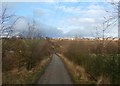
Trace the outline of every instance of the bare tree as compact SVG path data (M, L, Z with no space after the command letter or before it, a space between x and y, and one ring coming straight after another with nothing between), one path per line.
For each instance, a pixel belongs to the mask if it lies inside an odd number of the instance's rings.
M8 37L13 32L13 28L18 19L21 17L17 17L16 15L13 14L7 14L8 11L8 8L7 7L3 8L1 17L0 17L0 21L1 21L0 36L2 36L4 33L7 33L6 37ZM11 20L12 20L12 23L11 23ZM13 20L12 19L13 19Z
M33 39L36 38L41 38L42 37L41 33L39 29L39 27L37 27L37 23L34 19L32 22L28 22L28 33L27 38Z
M120 6L120 0L119 2L115 2L112 0L110 0L112 1L108 3L113 7L112 11L110 8L110 10L106 9L105 10L108 15L107 15L103 17L104 19L103 23L102 23L99 28L97 25L96 30L96 31L94 34L92 31L92 36L95 37L96 41L98 46L101 45L100 47L102 47L102 52L105 53L105 48L109 46L109 44L114 40L109 40L108 42L107 38L108 39L106 35L105 34L110 32L107 31L111 31L111 27L113 26L113 27L118 24L118 30L119 28L120 23L119 25L120 22L119 21L120 16L119 18L120 13L119 15L120 9L119 10ZM118 38L119 36L119 29L118 31ZM99 40L101 37L101 41Z
M120 21L119 23L120 19L119 21L120 15L119 17L120 13L119 15L120 9L119 11L120 2L111 2L109 3L113 6L113 10L110 9L110 11L108 10L105 11L109 14L105 16L104 15L104 20L100 27L97 27L96 30L95 34L92 33L92 34L96 39L97 45L96 43L97 48L96 46L96 51L99 55L100 54L105 57L106 51L108 54L110 50L111 51L110 49L112 49L110 45L111 44L113 40L112 39L110 40L106 40L109 38L104 34L108 33L108 29L110 32L111 28L112 27L113 27L118 24L118 38L119 36L119 32L120 28L119 30ZM111 67L107 66L110 68L115 67L115 66L119 67L118 64L120 64L120 63L117 62L119 61L115 54L119 52L119 50L118 51L116 50L116 51L111 53L112 57L108 55L111 59L106 59L106 63L108 60L109 64L113 64L109 66L113 66ZM113 83L115 82L114 79L115 81L114 71L115 71L119 72L118 68L116 71L115 68L112 68L114 69L110 71L114 74L111 76L111 78ZM119 42L118 46L119 44L118 50L119 48L120 50L120 44ZM101 40L99 40L99 37L101 37ZM102 74L104 74L103 72ZM97 52L98 51L100 52Z

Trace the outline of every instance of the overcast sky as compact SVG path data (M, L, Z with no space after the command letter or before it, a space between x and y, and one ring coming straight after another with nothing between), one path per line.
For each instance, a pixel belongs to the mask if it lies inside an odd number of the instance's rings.
M18 21L15 27L20 30L24 30L27 28L27 20L31 19L34 19L39 22L39 23L38 27L42 27L41 30L42 31L46 34L46 37L49 33L49 36L54 37L73 37L77 35L78 35L81 37L90 37L92 36L91 33L95 33L95 27L100 25L102 24L104 20L104 16L107 16L111 14L105 12L105 10L111 10L112 12L113 7L107 2L58 2L52 1L54 2L13 2L3 3L3 6L7 5L6 6L9 8L11 13L13 12L14 13L18 16L22 16L26 19L21 19ZM106 33L107 36L114 36L114 37L118 36L117 31L118 33L117 26L114 26L108 31ZM101 28L98 29L101 30ZM46 25L46 29L45 27Z

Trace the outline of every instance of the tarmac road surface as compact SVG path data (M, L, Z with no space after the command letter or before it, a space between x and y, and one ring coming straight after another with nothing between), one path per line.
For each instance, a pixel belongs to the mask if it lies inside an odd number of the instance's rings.
M52 61L51 62L46 69L44 74L39 78L41 79L39 79L37 84L73 84L71 80L71 78L68 73L67 70L64 65L60 58L54 53L52 57Z

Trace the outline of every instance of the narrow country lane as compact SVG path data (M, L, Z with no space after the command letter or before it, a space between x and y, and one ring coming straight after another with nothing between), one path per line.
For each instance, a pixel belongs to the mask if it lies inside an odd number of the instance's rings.
M55 54L53 54L51 63L49 65L45 71L45 72L38 81L38 84L72 84L71 78L70 77L63 63L59 57Z

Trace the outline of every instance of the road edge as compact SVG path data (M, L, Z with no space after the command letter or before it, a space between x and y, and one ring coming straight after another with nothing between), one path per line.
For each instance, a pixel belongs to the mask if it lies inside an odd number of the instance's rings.
M74 84L75 84L75 82L70 72L69 71L68 67L67 66L62 58L59 53L56 53L56 55L60 58L63 63L65 68L66 68L67 72L70 77L71 82Z

